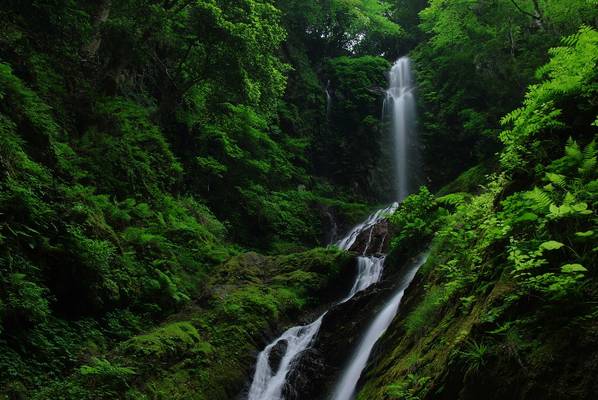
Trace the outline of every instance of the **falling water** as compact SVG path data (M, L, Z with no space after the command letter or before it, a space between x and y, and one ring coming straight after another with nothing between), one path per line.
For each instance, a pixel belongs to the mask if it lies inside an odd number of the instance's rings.
M395 185L397 192L398 200L401 201L412 192L412 183L414 179L412 168L417 162L417 144L415 134L415 127L416 113L413 83L411 73L410 61L408 57L402 57L395 62L390 71L390 83L386 95L383 113L389 116L392 123L392 129L395 146L395 155L396 181Z
M415 105L409 59L405 57L398 60L393 66L390 72L390 83L384 103L383 114L388 115L392 123L392 130L395 143L396 185L398 200L401 201L411 192L414 179L413 167L417 162L417 145L415 137ZM311 324L290 328L270 344L259 354L254 375L247 400L283 400L287 377L305 350L309 348L319 331L327 311ZM388 327L396 314L404 292L412 280L420 266L425 262L425 256L422 256L408 268L395 294L376 317L370 326L335 390L333 400L350 400L353 396L356 385L369 357L374 345ZM387 216L397 210L398 202L390 206L373 214L361 224L355 227L342 239L335 244L341 249L348 250L354 245L360 234L368 232L368 241L362 256L358 257L358 274L348 296L336 304L345 303L358 293L381 280L385 258L381 253L385 243L381 243L377 251L370 251L376 255L367 255L375 226ZM270 356L273 349L279 347L283 345L284 353L274 372L270 365ZM327 114L329 113L332 99L328 84L326 88L327 106Z
M414 167L417 166L418 160L415 126L416 113L413 81L411 76L410 61L406 56L396 61L389 73L389 85L383 107L383 116L388 116L391 122L393 137L395 145L396 188L399 203L412 192L412 186L415 179ZM412 264L407 267L396 292L372 322L347 366L333 392L332 400L351 400L354 396L356 386L375 344L390 325L396 314L405 291L413 279L417 271L426 260L428 255L421 255Z
M259 354L254 375L248 396L248 400L282 400L284 387L289 373L303 352L308 348L319 331L323 319L327 311L315 321L308 325L292 327L270 344ZM382 275L384 256L365 256L370 244L369 239L362 256L358 258L358 273L354 283L347 297L336 304L340 304L349 300L357 293L379 281ZM371 234L377 224L397 209L398 203L394 204L371 215L362 223L356 226L342 239L335 245L344 250L349 250L353 245L360 234L369 230ZM270 365L270 355L273 349L280 344L285 344L286 348L276 371L273 371Z
M407 267L400 283L395 293L376 317L370 325L352 358L335 389L332 400L350 400L354 397L355 388L372 350L375 344L385 332L398 312L399 306L405 291L415 276L420 267L424 264L427 259L427 254L422 254Z

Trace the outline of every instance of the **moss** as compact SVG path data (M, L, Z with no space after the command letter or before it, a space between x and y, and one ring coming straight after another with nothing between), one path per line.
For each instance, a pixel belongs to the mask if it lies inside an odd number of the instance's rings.
M443 196L454 193L474 193L479 192L481 186L487 181L486 176L492 172L494 166L482 163L471 168L462 173L459 177L447 185L438 190L437 195L439 196Z
M416 334L424 330L432 325L436 316L443 304L444 296L444 292L443 288L437 287L433 287L428 292L424 299L405 319L405 326L408 334Z
M134 337L126 341L119 346L119 351L127 355L131 355L149 360L158 361L171 359L175 357L181 358L191 354L195 355L201 353L206 354L210 354L213 350L210 344L204 341L195 327L189 322L175 322L158 328L147 334Z

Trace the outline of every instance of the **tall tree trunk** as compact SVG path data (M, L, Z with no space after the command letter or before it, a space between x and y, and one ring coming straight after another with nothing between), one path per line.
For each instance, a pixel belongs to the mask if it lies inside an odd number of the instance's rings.
M539 5L539 4L538 0L532 0L534 7L534 16L535 22L539 28L543 29L544 27L543 14Z
M534 22L539 29L544 29L543 16L537 0L532 0L534 8L533 13L527 11L521 8L515 0L511 0L511 2L516 8L519 12L528 16L532 18Z
M101 45L102 40L101 29L101 25L106 22L109 17L111 9L111 0L101 0L98 4L96 12L93 16L92 27L93 25L93 35L91 41L83 47L83 53L86 57L90 59L95 57Z

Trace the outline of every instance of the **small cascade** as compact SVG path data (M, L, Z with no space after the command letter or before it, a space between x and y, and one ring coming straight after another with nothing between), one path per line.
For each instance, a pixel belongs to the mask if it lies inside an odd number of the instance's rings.
M423 254L418 257L407 267L400 283L396 291L371 323L348 365L335 389L332 400L349 400L353 399L355 389L369 358L371 352L374 346L387 329L398 312L400 303L406 290L414 278L418 270L427 261L427 254Z
M308 325L292 327L271 343L259 354L253 379L249 391L248 400L284 400L284 389L289 373L301 355L310 345L318 333L327 310L317 320ZM344 250L349 250L355 243L359 235L369 229L370 235L368 242L362 256L358 257L358 274L348 296L336 304L341 304L348 301L358 293L376 283L380 280L383 271L384 257L366 256L371 242L371 233L374 227L397 209L399 204L395 203L388 207L380 210L370 216L362 223L356 226L342 239L335 245ZM270 364L270 356L273 350L284 344L284 353L277 368L273 371Z
M371 257L361 256L357 258L358 270L358 274L353 286L348 296L339 303L343 303L349 300L357 293L369 287L380 280L383 270L384 257Z
M287 375L292 367L292 362L308 347L319 330L323 318L325 314L322 314L318 319L309 325L293 327L286 331L275 341L269 345L259 354L255 373L248 397L251 400L282 399L282 393ZM270 364L270 355L272 350L281 343L286 344L286 348L285 353L281 360L277 371L272 371Z
M392 215L397 209L399 205L398 203L395 203L390 206L386 208L377 211L371 215L362 223L353 228L345 237L335 244L340 248L346 250L350 249L354 244L360 234L376 225L388 215Z
M412 170L418 163L418 148L415 129L416 115L416 110L414 92L414 86L411 74L410 58L402 56L391 68L389 75L389 85L384 103L383 114L390 118L395 146L395 175L398 200L401 201L413 191L415 175Z

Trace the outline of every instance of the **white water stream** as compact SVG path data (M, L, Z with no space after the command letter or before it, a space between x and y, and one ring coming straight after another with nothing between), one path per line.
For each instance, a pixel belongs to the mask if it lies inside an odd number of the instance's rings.
M366 365L372 350L377 341L379 340L390 325L398 312L400 303L406 290L414 278L418 270L427 261L427 254L422 254L407 266L401 281L396 291L392 297L385 305L381 312L375 318L370 325L336 387L332 397L333 400L352 400L357 383Z
M409 57L402 57L395 62L389 73L389 87L386 92L386 97L382 113L389 116L392 123L392 129L395 146L395 175L398 200L401 201L412 192L414 176L412 169L417 162L417 146L415 132L416 110L414 92L414 86L411 72L410 61Z
M417 162L417 146L415 132L416 109L415 104L414 89L409 58L403 56L394 63L389 74L389 87L386 92L386 97L383 108L383 115L389 114L392 124L392 129L395 145L396 187L398 199L400 202L412 192L412 183L414 179L413 167ZM403 277L395 293L372 322L334 389L332 400L349 400L353 399L356 387L374 346L390 325L397 313L404 293L418 270L426 261L428 255L420 255L411 265L407 266Z

